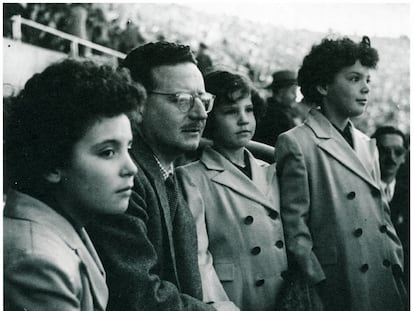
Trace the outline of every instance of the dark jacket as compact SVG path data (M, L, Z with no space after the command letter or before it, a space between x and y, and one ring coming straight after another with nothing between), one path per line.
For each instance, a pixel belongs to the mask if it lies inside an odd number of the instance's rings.
M195 226L191 213L180 195L177 209L173 212L169 206L163 177L150 149L138 135L134 141L132 156L138 167L138 172L134 181L134 187L129 206L126 214L109 216L98 219L94 225L88 228L90 235L103 262L107 275L109 291L109 299L108 310L138 310L142 311L167 310L215 310L212 306L202 303L202 292L201 283L197 260L197 242Z

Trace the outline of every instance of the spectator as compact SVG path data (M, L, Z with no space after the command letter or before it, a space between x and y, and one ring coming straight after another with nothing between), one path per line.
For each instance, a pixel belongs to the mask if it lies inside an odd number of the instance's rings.
M297 266L308 281L316 290L326 310L344 311L365 310L406 310L406 294L401 277L403 264L402 248L390 218L389 208L380 189L380 172L375 143L353 126L350 118L362 115L369 100L371 74L378 61L378 53L371 45L367 36L358 44L347 38L325 39L319 44L313 46L310 52L304 59L298 74L298 83L306 100L319 106L320 110L312 109L306 122L292 130L280 135L276 145L276 158L281 190L281 208L289 259Z
M378 128L372 137L376 139L379 155L379 160L381 172L381 185L391 209L391 219L396 229L403 246L405 258L404 279L407 287L408 283L409 242L409 169L404 165L406 161L406 153L408 146L405 135L397 128L390 126L384 126Z
M90 227L92 239L96 244L108 274L109 297L108 310L215 310L233 310L232 305L228 302L223 305L203 303L200 276L197 263L197 241L194 220L175 183L173 161L186 151L195 150L198 146L208 113L213 105L213 96L205 92L203 77L196 65L195 59L188 46L165 42L157 42L143 45L131 51L124 60L123 66L129 69L134 80L143 84L147 91L148 98L140 112L143 121L139 126L134 140L135 144L131 154L138 167L131 201L127 213L118 217L101 217Z
M205 136L213 141L213 146L205 148L199 161L177 169L177 175L181 181L187 201L196 221L199 245L198 256L203 288L203 300L210 301L232 300L241 310L275 310L278 295L283 283L280 273L287 269L287 261L284 243L283 231L279 207L279 192L275 167L257 159L245 148L254 134L256 123L253 102L251 96L253 87L249 78L226 71L213 71L205 76L206 90L216 96L215 103L206 125Z
M279 135L280 134L292 128L296 125L294 121L295 116L294 109L294 105L296 104L297 76L296 72L288 70L281 70L283 71L278 71L273 74L273 82L267 87L272 90L272 96L267 101L267 110L263 119L258 124L257 131L254 140L265 143L271 146L275 146L276 140Z
M210 55L209 54L208 47L204 42L200 42L198 51L196 57L198 67L204 76L209 71L213 65L213 63Z
M99 67L90 62L67 60L50 66L41 73L35 75L28 81L11 109L5 135L5 145L6 177L10 186L5 203L3 227L4 271L4 310L105 310L108 299L108 290L105 279L105 273L100 260L84 228L85 224L100 214L118 214L127 210L134 175L137 171L128 151L132 141L131 125L127 115L137 110L144 94L129 82L128 76L114 72L110 67Z

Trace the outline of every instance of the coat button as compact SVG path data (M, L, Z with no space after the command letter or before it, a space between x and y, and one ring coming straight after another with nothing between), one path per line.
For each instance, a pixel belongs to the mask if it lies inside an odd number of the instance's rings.
M254 219L252 216L247 216L246 218L245 216L244 223L247 225L249 225L253 223Z
M354 199L356 197L356 193L353 191L352 191L347 194L347 198L350 200Z
M364 273L368 271L369 267L368 264L364 264L360 267L360 271Z
M282 240L278 240L275 244L276 247L280 249L283 248L284 244Z
M261 280L257 280L255 283L256 286L259 287L263 285L264 285L265 281L264 279L259 279Z
M355 237L360 237L362 235L363 231L361 228L356 228L358 229L354 230L354 232L353 232Z
M383 261L383 266L388 267L390 267L391 263L389 260L385 259Z
M381 225L379 228L380 232L382 233L386 233L388 230L386 225Z
M252 248L251 252L253 255L257 255L261 252L261 248L257 246L257 247Z
M277 219L278 215L278 212L276 211L270 211L269 213L269 217L274 220Z

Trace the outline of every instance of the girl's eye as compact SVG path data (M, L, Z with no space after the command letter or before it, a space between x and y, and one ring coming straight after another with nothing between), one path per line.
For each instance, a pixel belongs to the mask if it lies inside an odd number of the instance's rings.
M359 77L355 76L353 77L352 77L349 79L353 82L358 82L359 81Z
M248 112L253 112L254 111L253 107L247 107L246 110Z
M102 151L100 154L100 156L107 158L112 158L115 154L114 150L110 149L109 149Z
M231 109L233 110L227 110L226 109L225 114L229 115L234 114L238 111L236 110Z

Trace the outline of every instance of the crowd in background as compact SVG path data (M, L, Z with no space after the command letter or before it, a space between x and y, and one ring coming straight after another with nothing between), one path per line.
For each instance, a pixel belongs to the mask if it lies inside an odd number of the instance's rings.
M235 17L204 14L176 4L166 4L162 6L155 4L71 4L17 3L4 5L3 36L11 36L11 25L9 17L16 14L69 33L75 34L97 43L126 53L134 47L143 43L156 40L164 40L189 43L193 50L197 51L201 42L206 44L208 53L214 65L232 69L248 74L257 86L265 86L271 82L271 74L275 71L286 68L297 70L304 55L313 43L327 34L299 30L295 31L278 28L272 25L253 22ZM373 81L372 103L363 117L354 120L356 125L366 133L372 134L377 126L383 124L397 124L405 132L409 131L409 50L410 43L408 37L394 38L379 38L372 38L381 53L380 69ZM23 41L61 51L69 51L69 43L56 37L23 27ZM261 93L267 97L266 90Z

